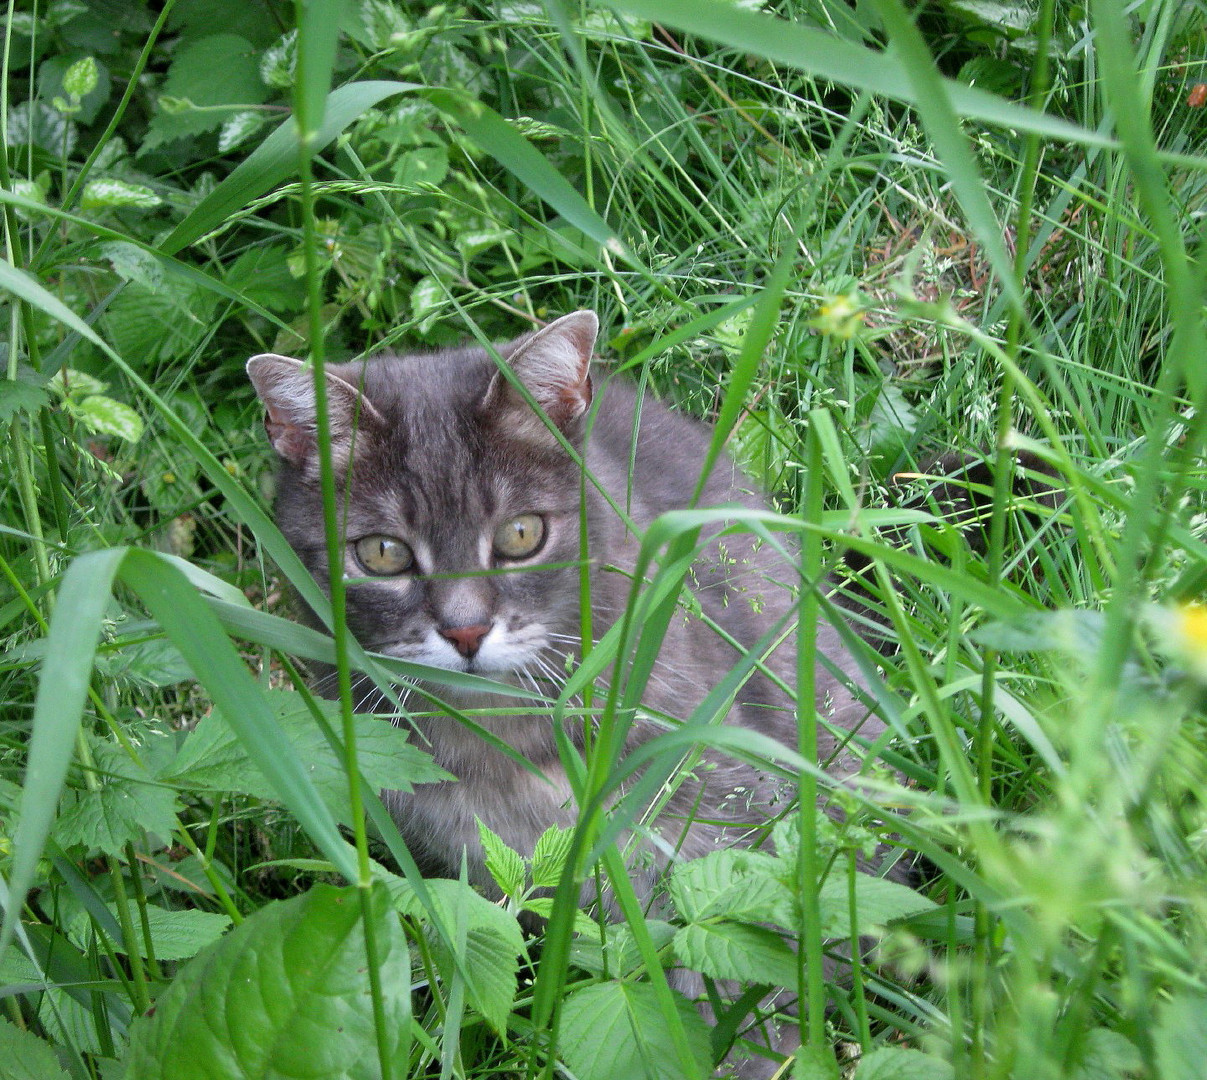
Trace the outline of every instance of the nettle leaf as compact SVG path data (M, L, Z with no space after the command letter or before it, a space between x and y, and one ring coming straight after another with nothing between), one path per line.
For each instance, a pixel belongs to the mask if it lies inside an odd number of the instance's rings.
M191 958L221 937L231 925L231 919L225 915L193 909L170 910L153 904L147 904L145 910L154 956L161 960L182 960ZM82 948L86 947L91 921L86 911L80 911L67 927L68 937ZM152 956L144 933L141 914L136 914L134 920L135 930L142 957ZM118 952L125 952L124 942L119 939L112 943ZM116 904L108 904L109 908L116 918L118 911Z
M627 925L619 924L605 926L602 931L598 924L580 911L576 913L575 930L580 936L572 943L571 954L574 964L596 975L626 976L644 968L644 959L632 932ZM654 919L646 919L643 933L648 934L656 951L660 952L672 943L678 928L671 923ZM548 918L551 913L553 898L537 898L528 901L525 906Z
M95 434L118 437L130 442L137 442L143 434L144 424L138 413L129 406L103 395L93 395L71 405L71 413Z
M323 1077L328 1080L367 1080L378 1075L378 1049L357 890L318 884L300 897L267 904L186 966L157 1000L155 1014L132 1025L125 1075L130 1080L151 1076ZM402 1054L404 1033L410 1030L410 958L401 926L381 890L375 890L370 907L385 1017L386 1051L395 1075L406 1076L407 1064Z
M293 29L282 36L272 45L265 50L260 60L258 69L260 78L267 86L285 89L292 88L297 63L298 41L298 29Z
M855 1080L951 1080L954 1074L950 1065L939 1057L909 1048L883 1047L868 1052L863 1056L855 1073Z
M532 860L532 884L538 888L554 888L559 882L566 863L569 857L574 833L574 829L551 826L538 839L535 845Z
M81 208L86 211L114 208L152 209L160 205L163 200L148 186L129 182L115 178L101 178L86 182L81 199Z
M192 284L170 280L155 291L142 285L131 284L114 299L102 318L115 349L137 368L144 370L158 364L179 359L189 353L211 330L211 320L217 301L213 293Z
M510 847L481 820L477 819L479 834L485 855L485 865L491 876L505 896L514 898L520 896L524 888L526 872L525 862L521 855Z
M728 848L685 863L676 868L670 880L670 895L679 914L688 922L719 916L750 922L772 922L788 928L796 923L798 907L793 893L777 876L782 870L782 863L768 854Z
M856 875L856 906L859 935L867 935L877 927L886 925L894 921L933 910L935 903L907 886L887 879L861 873ZM822 935L831 938L846 938L851 936L849 913L848 886L845 876L835 874L823 883L819 896Z
M519 959L524 950L523 937L515 917L480 895L469 884L449 879L433 879L425 882L443 937L432 935L432 947L446 982L455 977L457 969L443 941L465 941L460 958L470 1005L497 1031L504 1032L518 985ZM406 881L379 868L378 873L388 886L394 903L401 912L427 924L430 917Z
M67 808L59 817L52 834L63 848L78 846L114 855L121 854L125 844L141 840L145 832L168 837L175 826L176 795L174 791L158 782L148 769L134 762L123 748L111 743L98 743L94 749L94 758L101 781L99 790L72 792L67 797Z
M362 0L359 4L353 5L346 28L349 36L369 50L380 51L405 42L412 32L412 22L396 5L385 0Z
M78 138L77 125L44 101L23 102L9 109L7 125L7 146L21 147L31 144L54 157L69 158L74 149Z
M164 271L159 261L147 251L137 245L124 241L110 241L100 245L99 254L109 262L114 272L124 280L138 283L153 292L158 291L164 284Z
M223 122L218 139L219 152L224 153L243 143L267 122L268 114L258 110L245 110L236 113Z
M676 958L681 965L701 972L713 978L772 984L784 987L795 986L797 978L795 953L779 934L767 928L726 921L690 924L676 932L673 944Z
M0 1017L0 1061L4 1061L4 1075L7 1080L66 1080L67 1075L62 1069L51 1045L26 1030L17 1027L6 1019Z
M267 800L275 799L274 788L247 756L234 731L216 711L203 719L186 740L165 779L186 788L236 792ZM405 733L387 722L370 715L355 716L359 764L367 782L380 789L410 791L412 784L452 779L447 773L437 767L427 753L410 743ZM279 690L268 694L276 718L319 793L336 816L347 823L351 817L343 759L332 750L311 716L302 697L295 692ZM318 705L338 733L341 725L337 703L321 700Z
M166 687L193 680L193 672L175 645L167 637L137 642L111 651L104 649L97 652L96 667L107 679L126 680L133 684L157 688Z
M49 395L44 388L19 380L1 379L0 384L0 423L5 423L21 412L32 415L49 403Z
M160 108L152 120L142 147L144 153L166 142L216 130L233 114L264 102L271 92L259 77L259 64L254 47L244 38L235 34L223 33L194 40L180 50L173 61L163 86Z
M676 998L677 1009L695 1059L695 1068L686 1072L680 1064L672 1038L663 1020L653 986L646 983L612 982L587 987L568 996L562 1005L559 1044L561 1054L578 1080L675 1080L709 1074L711 1064L709 1029L697 1010L681 997Z
M449 169L449 159L447 147L441 146L428 146L409 151L400 156L394 166L394 179L397 184L407 186L422 184L439 185L446 179Z
M291 273L288 263L289 251L282 246L265 245L252 248L244 252L230 267L226 276L226 283L243 294L247 299L275 312L293 312L301 310L305 304L305 282Z

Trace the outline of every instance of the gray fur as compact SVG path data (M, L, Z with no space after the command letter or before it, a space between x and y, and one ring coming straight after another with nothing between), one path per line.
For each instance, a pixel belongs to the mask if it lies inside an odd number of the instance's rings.
M540 565L577 562L579 551L579 468L483 349L463 348L420 355L388 356L329 368L337 462L352 469L352 484L342 502L349 539L380 533L409 540L432 577L386 579L348 587L348 620L359 641L370 649L532 686L483 642L482 652L469 660L433 642L433 626L492 622L520 643L534 639L541 658L526 665L533 676L565 671L565 653L578 653L578 568L540 569ZM596 326L594 314L581 311L498 350L569 442L582 450L591 473L642 531L662 512L688 506L710 438L709 428L645 398L635 448L631 444L637 395L628 382L587 374ZM473 882L489 891L475 817L526 855L549 824L572 825L577 817L548 718L520 713L476 719L538 766L545 779L535 777L447 716L417 719L418 737L458 782L417 786L413 794L387 793L389 807L421 867L455 877L465 850ZM639 893L648 898L670 850L685 858L700 856L784 809L782 785L741 762L709 752L654 825L664 841L634 871ZM296 361L258 356L248 370L268 410L270 434L282 458L276 509L282 531L320 583L327 580L309 374ZM793 605L793 568L770 548L741 533L710 544L694 571L701 608L743 646L753 645ZM675 618L644 700L653 712L685 719L736 660L734 649L700 621ZM594 487L586 486L594 629L600 636L624 609L639 541ZM483 542L497 523L530 511L546 515L550 533L535 568L500 575L456 576L483 568ZM756 673L745 685L727 720L795 745L797 728L790 701L767 678ZM817 710L833 724L874 739L884 728L842 683L823 668L817 675ZM700 505L767 505L727 457L709 479ZM860 762L819 725L821 757L837 775L853 774ZM818 627L818 647L845 671L855 667L829 624ZM790 686L794 681L795 643L789 639L767 662ZM512 698L441 694L456 708L513 707ZM632 747L662 730L640 719L629 738Z

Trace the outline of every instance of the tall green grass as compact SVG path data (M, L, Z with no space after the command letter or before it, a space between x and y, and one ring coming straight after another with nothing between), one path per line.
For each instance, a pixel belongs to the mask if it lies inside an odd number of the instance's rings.
M748 1021L721 1008L713 1032L670 992L661 964L688 955L697 930L727 936L734 972L798 991L805 1047L780 1075L854 1076L1197 1077L1207 1016L1204 905L1204 547L1203 120L1191 87L1205 81L1203 13L1182 3L1039 5L1016 33L968 5L796 0L764 10L712 0L466 7L313 4L275 24L227 5L229 76L253 72L234 100L188 82L186 56L210 48L206 6L181 0L157 22L123 6L103 52L87 12L9 13L5 26L5 368L0 506L3 902L1 1056L32 1076L293 1075L320 1061L332 1076L706 1075ZM842 829L810 813L781 824L776 855L734 855L675 874L676 930L642 912L615 841L642 810L635 794L604 813L640 765L649 795L707 743L762 761L797 783L802 807L833 785L814 766L810 709L795 748L710 724L757 657L747 656L697 712L630 761L615 749L676 605L707 510L668 515L643 540L648 582L556 701L530 701L556 721L612 662L618 677L583 697L600 731L584 759L564 748L581 822L528 861L495 847L502 907L455 883L422 880L375 792L433 775L397 730L354 714L348 673L462 686L475 680L369 656L346 632L340 588L325 599L273 525L265 501L270 467L241 363L266 347L335 360L374 347L494 340L583 305L600 311L609 355L644 385L716 424L716 439L763 481L783 512L742 522L800 553L803 579L845 585L844 552L868 559L860 597L896 643L887 656L859 648L870 697L893 731ZM970 531L928 496L927 463L948 450L992 460L982 525ZM856 870L879 841L914 863L921 901ZM576 908L583 880L611 886L624 923L592 929ZM801 590L802 697L807 700L814 620L837 616L830 595ZM826 982L821 956L862 935L878 943L849 976ZM293 663L298 657L337 665L339 704L314 699ZM786 888L796 900L787 946L749 939ZM329 621L330 637L284 619L287 586ZM735 873L763 873L764 906L742 909L725 889ZM1060 500L1019 498L1010 479L1038 466ZM540 941L523 941L515 915L525 908L548 917ZM251 133L222 150L214 137L246 112ZM324 474L328 543L339 538L330 468ZM258 1036L206 1021L228 1010ZM695 965L723 975L715 952Z

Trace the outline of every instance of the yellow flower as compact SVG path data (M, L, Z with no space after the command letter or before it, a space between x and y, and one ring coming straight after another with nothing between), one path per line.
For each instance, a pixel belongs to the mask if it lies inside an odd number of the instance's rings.
M856 292L826 297L822 302L814 318L810 320L810 325L821 333L834 336L842 340L848 340L856 334L863 324L864 315Z
M1182 603L1176 607L1163 609L1155 624L1165 637L1167 650L1181 663L1192 677L1201 682L1207 683L1207 607L1199 603Z

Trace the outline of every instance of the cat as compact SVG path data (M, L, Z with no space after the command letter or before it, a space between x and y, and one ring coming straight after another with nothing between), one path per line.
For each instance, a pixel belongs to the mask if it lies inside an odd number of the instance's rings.
M388 355L326 368L336 478L350 478L338 501L346 530L347 622L363 646L388 655L557 695L568 667L580 656L580 489L584 494L593 635L597 640L625 611L641 535L659 514L691 505L712 431L591 365L599 321L591 311L577 311L496 349L526 394L504 375L486 348L466 347L414 355ZM424 872L457 877L465 860L473 884L496 896L479 838L478 819L525 856L549 825L573 826L577 814L548 713L527 714L509 697L432 687L450 706L476 714L475 721L537 766L539 777L446 715L414 717L414 736L457 781L418 785L412 793L386 792L383 798ZM627 742L630 750L666 729L651 716L686 719L740 656L779 623L790 630L796 569L772 545L740 532L707 540L689 578L700 612L673 617ZM759 839L759 826L786 809L784 782L734 758L707 750L651 824L631 871L639 897L649 901L669 860L698 858L724 844ZM320 583L327 582L312 375L298 360L263 354L248 361L248 373L265 408L268 437L280 460L275 512L282 532ZM819 757L833 775L848 777L860 769L860 755L845 744L847 731L873 741L885 730L855 692L857 668L833 626L817 627L818 650L845 679L820 664L816 676ZM790 632L764 663L742 686L725 720L796 747L796 720L787 688L795 683L796 645ZM704 485L697 505L766 509L767 501L724 455ZM582 469L562 440L580 454L593 481L581 486ZM377 701L370 686L357 707Z

